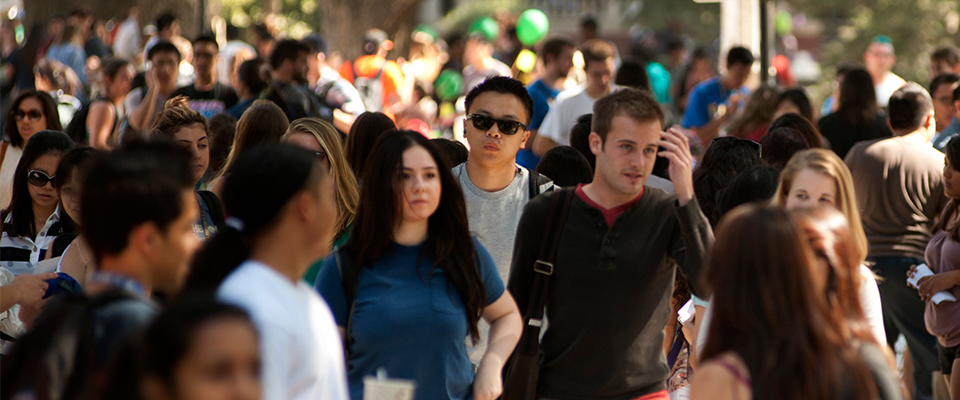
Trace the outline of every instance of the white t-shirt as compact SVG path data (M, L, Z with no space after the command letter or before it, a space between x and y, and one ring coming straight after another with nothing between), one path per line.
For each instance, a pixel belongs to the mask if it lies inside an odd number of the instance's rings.
M267 265L249 259L232 272L218 289L218 299L236 305L248 312L258 329L260 336L260 350L262 361L262 376L263 400L349 399L348 395L342 342L331 312L327 305L313 289L301 281L295 283Z
M891 72L889 72L881 83L875 86L878 105L881 107L888 107L889 100L893 93L905 83L903 79L897 75Z
M538 135L542 135L551 139L558 145L570 146L570 131L581 115L593 113L593 106L597 99L590 97L586 91L586 83L574 88L561 92L557 97L554 104L548 111L538 131ZM609 93L620 88L611 84Z
M15 175L15 171L22 154L22 148L8 144L0 169L0 209L4 209L8 208L12 198L13 184L13 180ZM20 133L11 133L15 135Z

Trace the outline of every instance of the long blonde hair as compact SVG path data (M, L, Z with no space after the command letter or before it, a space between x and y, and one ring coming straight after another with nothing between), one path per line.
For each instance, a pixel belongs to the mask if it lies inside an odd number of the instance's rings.
M786 200L796 175L802 171L808 169L828 176L834 180L837 195L835 200L836 207L848 220L854 243L856 259L860 264L865 260L869 250L869 244L863 229L854 188L852 176L848 167L832 150L818 149L806 150L796 153L788 162L781 173L778 187L772 203L782 206L786 204Z
M308 134L313 136L323 149L330 164L330 172L336 186L336 201L338 212L337 232L338 236L345 232L352 223L358 207L359 199L359 190L356 177L346 161L340 135L334 127L327 122L314 118L300 118L291 123L286 132L281 138L281 142L285 142L290 136L298 134Z

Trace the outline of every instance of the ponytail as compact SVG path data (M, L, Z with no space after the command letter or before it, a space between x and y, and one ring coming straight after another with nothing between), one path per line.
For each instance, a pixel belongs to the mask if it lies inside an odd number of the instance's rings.
M317 190L320 167L319 160L309 151L290 145L274 143L259 146L240 155L225 179L222 201L228 217L224 228L206 242L203 248L196 254L185 287L185 291L215 291L226 278L241 264L250 257L251 250L258 235L274 224L281 211L296 194L304 190Z

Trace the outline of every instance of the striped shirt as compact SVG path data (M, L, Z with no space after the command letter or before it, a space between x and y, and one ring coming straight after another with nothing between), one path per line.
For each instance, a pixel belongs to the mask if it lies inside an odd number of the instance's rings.
M0 238L0 265L10 271L16 276L25 273L34 273L34 266L45 258L47 249L54 239L62 233L60 218L61 209L58 207L56 211L49 216L44 226L40 229L36 238L17 236L11 236L5 230ZM4 225L12 222L12 214L7 216Z

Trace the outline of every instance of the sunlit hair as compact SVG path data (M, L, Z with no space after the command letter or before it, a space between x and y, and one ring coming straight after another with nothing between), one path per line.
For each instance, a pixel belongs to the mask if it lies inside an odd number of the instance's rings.
M814 283L813 269L818 263L806 235L789 213L781 207L751 205L739 206L725 216L716 229L716 240L710 251L703 284L713 293L713 318L702 356L705 361L732 352L740 357L750 372L753 392L759 397L772 396L788 400L837 398L845 384L855 389L855 399L862 400L877 398L876 382L854 343L847 334L846 321L832 313L823 294Z
M177 96L166 101L163 109L154 123L152 129L152 134L156 137L161 137L168 140L174 140L175 136L182 128L194 125L199 124L206 133L207 129L207 120L198 112L191 109L188 104L188 98L185 96Z
M359 191L356 177L346 161L339 132L331 124L315 118L301 118L292 122L281 139L283 143L292 135L303 134L312 135L323 149L330 164L330 173L336 187L336 202L338 211L337 236L345 232L352 223L357 211L359 200Z
M777 205L784 206L796 175L807 169L823 174L831 178L834 182L837 194L834 201L837 209L842 213L849 223L854 244L854 254L859 264L865 260L869 249L869 245L861 222L852 176L849 169L843 161L832 151L823 149L810 149L796 153L786 165L780 175L780 180L773 203Z
M278 142L289 126L289 121L281 108L272 102L265 100L256 100L242 115L238 122L234 141L223 168L218 174L218 178L223 176L232 166L238 157L244 152L261 144Z

